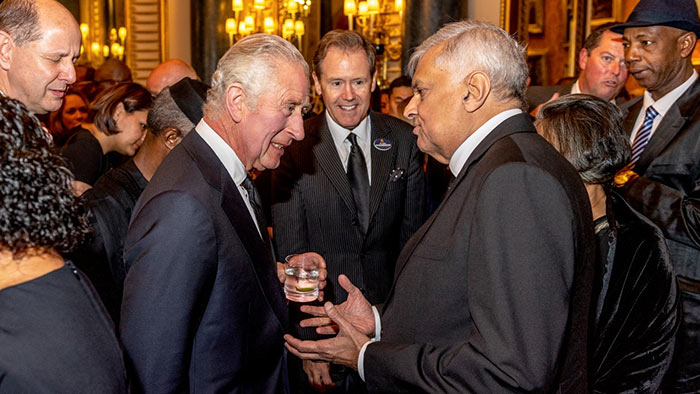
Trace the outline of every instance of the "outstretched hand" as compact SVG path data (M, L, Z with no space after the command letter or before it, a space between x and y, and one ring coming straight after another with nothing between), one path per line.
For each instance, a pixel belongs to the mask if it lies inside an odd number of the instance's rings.
M362 347L369 339L369 337L357 330L353 324L331 303L327 302L323 307L328 318L332 320L337 325L339 330L337 336L333 338L315 341L305 341L297 339L288 334L284 336L286 342L285 345L289 351L298 357L303 360L322 360L346 366L356 370L359 353Z
M341 315L345 317L354 327L358 331L368 337L373 337L375 334L375 320L374 313L370 304L359 289L344 275L339 275L338 280L339 284L347 291L348 297L346 301L336 307ZM306 305L301 307L302 312L315 316L314 318L305 319L300 322L301 327L317 327L316 332L320 334L330 335L338 333L338 325L327 314L325 306L312 306Z

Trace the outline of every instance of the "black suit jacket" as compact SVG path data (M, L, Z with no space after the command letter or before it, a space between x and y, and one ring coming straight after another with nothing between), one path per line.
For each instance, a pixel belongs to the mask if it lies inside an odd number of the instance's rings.
M659 124L633 170L641 176L625 186L624 195L632 206L654 222L663 232L667 242L674 270L679 279L683 312L683 318L676 343L675 366L671 365L676 383L674 388L679 392L700 392L700 333L698 326L700 319L700 78L672 105ZM630 135L644 102L641 97L629 102L624 108L627 112L624 129Z
M421 156L408 123L386 115L371 112L371 140L383 139L391 142L391 148L385 151L371 147L370 221L365 235L360 228L350 186L327 124L325 114L323 113L305 122L306 138L288 148L278 169L274 171L272 184L275 189L275 200L272 208L273 214L275 242L280 256L308 251L316 251L326 258L328 274L326 298L335 303L342 303L348 295L338 284L337 278L340 273L346 274L354 284L360 288L371 302L382 303L391 286L396 258L403 245L424 221L424 176L421 165Z
M125 262L129 268L125 282L121 321L121 337L139 386L144 393L194 392L199 393L287 393L285 357L282 337L288 321L285 301L268 244L263 242L236 186L217 157L197 132L193 130L166 158L146 188L135 208L125 244Z
M588 309L594 258L593 235L588 197L577 173L547 142L537 135L527 114L520 114L506 120L494 129L470 156L441 205L405 246L397 263L395 282L383 310L381 341L368 345L364 357L364 374L370 392L443 393L586 392L586 345Z

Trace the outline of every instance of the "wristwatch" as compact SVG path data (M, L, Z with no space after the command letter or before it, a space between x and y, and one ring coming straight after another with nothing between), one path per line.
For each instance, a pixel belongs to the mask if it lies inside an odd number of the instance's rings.
M623 187L630 181L638 177L637 173L630 169L623 169L616 174L614 178L614 182L615 186L619 188Z

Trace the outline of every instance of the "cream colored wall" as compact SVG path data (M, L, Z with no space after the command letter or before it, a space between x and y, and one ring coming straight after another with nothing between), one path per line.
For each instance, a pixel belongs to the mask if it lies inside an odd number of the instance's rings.
M470 19L477 20L485 22L489 22L498 26L500 23L500 13L501 1L495 0L470 0L468 4L468 14Z
M190 0L166 0L166 43L165 60L176 58L182 60L191 65L191 23Z

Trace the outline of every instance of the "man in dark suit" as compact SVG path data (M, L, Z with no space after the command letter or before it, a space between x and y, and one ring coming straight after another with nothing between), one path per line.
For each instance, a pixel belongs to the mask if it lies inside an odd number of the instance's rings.
M406 244L398 260L393 287L379 315L344 276L340 281L349 292L348 300L338 307L326 302L323 308L301 308L318 316L303 325L325 325L317 329L327 333L331 319L340 327L337 337L320 341L301 341L286 335L288 349L303 359L325 359L357 368L371 392L454 393L587 392L586 347L594 247L590 205L583 185L571 165L537 134L528 116L521 111L528 72L523 48L504 31L487 23L466 21L448 24L417 48L408 65L415 93L405 112L413 120L419 148L443 163L448 163L456 178L439 208Z
M326 111L304 123L307 137L302 143L293 145L274 174L275 202L272 206L275 240L280 256L312 250L320 253L328 263L329 277L326 298L337 304L346 300L347 294L337 281L338 274L346 274L374 304L383 302L389 291L394 275L394 265L399 252L410 236L417 230L424 220L424 177L421 167L420 154L409 124L393 117L369 111L371 95L376 85L375 48L356 32L334 30L328 33L321 40L314 56L313 78L316 91L323 99ZM328 364L305 361L304 368L312 386L319 387L337 385L337 392L356 392L354 388L340 389L340 385L352 386L352 377L346 382L341 371L331 379ZM363 187L358 191L355 182L359 178ZM355 136L355 143L350 142L351 136Z
M616 23L609 23L600 26L593 30L586 39L578 57L578 64L581 70L577 79L573 84L549 86L529 86L526 92L526 98L529 112L536 111L537 107L562 95L583 93L592 95L607 101L615 100L619 103L616 99L623 88L628 77L628 71L624 61L624 53L621 34L609 30Z
M666 390L673 392L700 393L700 81L690 59L700 31L697 6L694 0L641 0L630 15L626 23L613 29L624 34L625 56L630 72L646 91L643 96L628 103L625 127L633 147L632 161L616 178L617 183L632 206L654 222L665 235L681 294L682 318L677 337L674 358L668 377Z
M304 137L302 109L308 102L308 66L294 46L276 36L256 35L241 40L229 49L219 62L203 110L204 118L165 159L149 183L135 207L125 243L125 262L128 268L121 313L121 337L139 391L146 393L192 392L287 393L286 359L282 338L287 326L287 311L257 193L247 172L277 167L286 147Z

